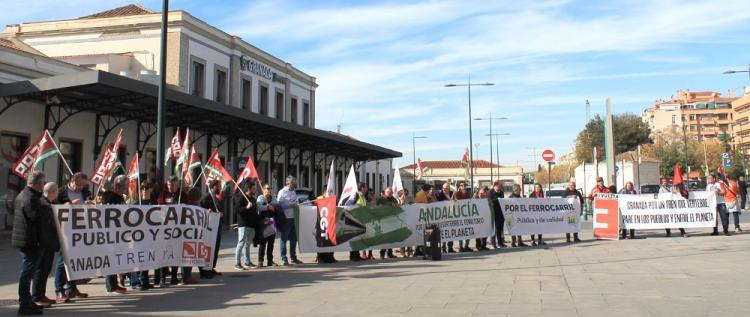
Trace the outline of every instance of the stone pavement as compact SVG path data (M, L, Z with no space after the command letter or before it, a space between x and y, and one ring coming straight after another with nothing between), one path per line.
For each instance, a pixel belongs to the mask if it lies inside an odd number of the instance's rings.
M232 233L227 233L218 268L225 275L211 280L202 280L198 285L178 286L144 292L130 291L125 295L106 296L101 278L81 287L93 297L45 310L45 315L105 316L122 315L187 316L412 316L747 316L750 311L750 275L746 274L750 259L750 234L737 234L729 237L708 235L710 230L689 230L691 238L664 238L663 231L638 232L644 239L617 241L591 241L590 222L582 233L583 243L567 245L560 236L548 237L549 246L507 249L445 256L443 261L433 262L405 258L350 263L346 261L330 265L305 264L287 268L274 268L239 272L231 269L233 262ZM18 254L6 241L0 241L0 316L15 315L16 282ZM301 259L310 264L315 255L305 254ZM346 259L348 254L337 254L337 259ZM51 278L47 289L52 288Z

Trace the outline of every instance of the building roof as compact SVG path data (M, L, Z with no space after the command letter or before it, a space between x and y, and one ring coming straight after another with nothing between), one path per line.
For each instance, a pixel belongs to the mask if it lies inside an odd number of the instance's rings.
M106 18L128 16L148 14L156 13L138 4L130 4L125 6L124 6L100 12L78 18L79 19L87 19Z
M23 42L16 39L10 38L0 38L0 46L6 47L20 51L37 55L47 57L46 55L31 47Z
M432 161L422 161L423 165L424 166L430 169L449 169L462 168L464 163L460 160L434 160ZM492 164L486 160L474 160L474 168L489 168L491 167L496 168L504 167L502 165ZM405 166L401 169L409 169L413 170L417 167L413 164Z
M270 118L266 116L168 88L166 94L166 122L168 128L181 127L201 132L207 135L221 135L226 137L289 147L353 159L357 161L372 160L400 157L401 153L372 144L359 141L334 133ZM32 100L52 106L61 105L74 112L81 111L103 115L114 115L124 119L147 123L156 123L158 86L130 78L102 71L87 71L76 73L16 82L0 85L0 97L14 97L26 100Z

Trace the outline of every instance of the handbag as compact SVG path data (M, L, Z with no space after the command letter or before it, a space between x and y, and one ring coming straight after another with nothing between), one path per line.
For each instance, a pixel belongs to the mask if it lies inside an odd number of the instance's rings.
M272 218L266 218L262 232L263 238L267 238L276 234L277 230L274 219Z

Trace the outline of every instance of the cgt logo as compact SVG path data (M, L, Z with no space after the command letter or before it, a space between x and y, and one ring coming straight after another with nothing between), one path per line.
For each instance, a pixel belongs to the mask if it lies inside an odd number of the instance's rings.
M597 197L594 201L593 233L595 239L619 240L620 221L618 205L618 199L602 198Z
M211 261L212 247L207 245L202 242L189 242L187 241L183 243L182 257L185 259L202 259L207 262Z

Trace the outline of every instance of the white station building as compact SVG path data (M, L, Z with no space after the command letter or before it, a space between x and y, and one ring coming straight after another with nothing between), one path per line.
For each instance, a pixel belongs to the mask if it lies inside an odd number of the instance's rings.
M161 14L137 5L130 5L74 19L7 25L0 39L0 199L0 218L9 224L13 198L24 183L9 171L18 157L45 129L49 130L72 170L91 174L102 148L112 143L119 128L124 130L119 158L125 166L135 152L140 153L142 179L155 176L156 116L159 67ZM402 153L356 140L344 135L315 128L316 78L280 59L181 10L169 11L168 19L166 80L169 88L166 94L166 145L178 128L183 135L188 127L192 141L204 162L214 148L218 148L225 166L234 176L240 172L247 157L252 156L262 180L279 189L287 175L297 176L300 187L310 187L316 194L322 190L331 162L336 162L337 189L341 189L350 166L354 165L362 180L376 190L389 186L392 179L391 159ZM61 161L48 161L44 168L49 180L64 182L68 176Z

